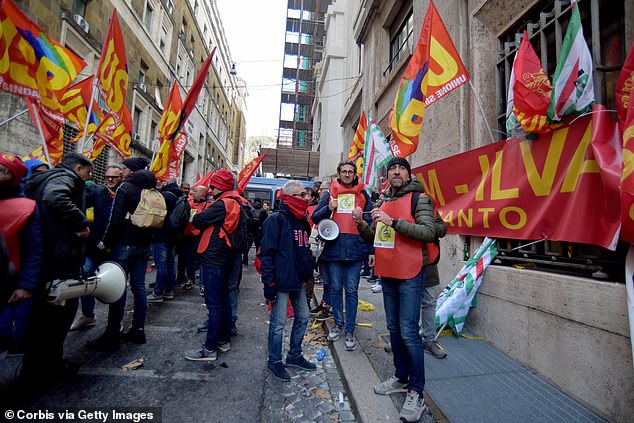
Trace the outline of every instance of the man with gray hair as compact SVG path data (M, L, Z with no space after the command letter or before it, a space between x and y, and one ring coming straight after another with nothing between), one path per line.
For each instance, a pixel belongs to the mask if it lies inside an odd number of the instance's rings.
M272 306L268 340L268 368L276 378L286 382L290 381L290 376L285 367L291 367L311 371L316 369L316 365L306 360L302 352L302 342L308 322L309 311L306 299L306 281L312 276L314 263L309 244L310 227L307 220L308 196L302 184L297 181L289 181L282 187L279 207L264 221L262 242L259 255L261 262L262 278L265 298ZM290 346L286 359L286 366L282 363L282 345L284 328L287 316L287 305L290 298L295 315L290 337Z

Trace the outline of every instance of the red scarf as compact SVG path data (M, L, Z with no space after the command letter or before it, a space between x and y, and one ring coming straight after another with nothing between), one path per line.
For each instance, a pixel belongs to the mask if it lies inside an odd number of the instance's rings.
M299 220L303 219L306 215L309 201L306 199L283 193L282 195L282 199L284 203L291 211L294 216Z

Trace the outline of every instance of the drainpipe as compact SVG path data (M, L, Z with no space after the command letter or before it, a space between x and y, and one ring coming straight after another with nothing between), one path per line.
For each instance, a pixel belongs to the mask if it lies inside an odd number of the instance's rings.
M470 66L472 62L470 54L471 49L468 48L469 40L469 23L468 0L458 0L459 4L459 9L458 13L459 19L459 46L460 55L468 72L472 75L474 74L473 70ZM460 98L459 102L460 112L459 126L460 148L460 152L467 152L470 148L469 142L470 126L469 90L465 84L460 91Z

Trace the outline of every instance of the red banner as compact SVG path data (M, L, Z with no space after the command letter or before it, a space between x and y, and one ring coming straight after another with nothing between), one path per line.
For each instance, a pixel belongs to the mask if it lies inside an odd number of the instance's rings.
M243 193L251 177L255 172L264 158L268 152L268 149L265 153L257 157L246 164L238 176L238 187L237 191L241 194Z
M62 116L58 113L54 112L43 106L36 100L27 97L25 98L29 111L31 117L36 127L41 134L45 141L50 159L50 165L53 166L60 162L63 154L63 139L62 128L64 121ZM44 162L48 162L41 146L30 154L30 158L37 158Z
M363 162L364 155L365 139L368 127L366 112L362 112L348 155L348 159L356 164L357 170L357 176L361 179L363 172L364 163Z
M10 0L0 0L0 67L0 89L9 93L39 100L41 104L52 110L59 110L58 98L87 64L69 50L50 38L33 22Z
M621 198L621 207L623 224L621 235L622 239L630 242L634 242L634 109L634 101L630 95L626 118L624 124L622 144L622 173L620 182Z
M106 115L100 126L96 129L95 137L102 139L116 151L118 155L124 159L132 157L130 147L131 140L132 118L128 106L124 103L120 115L116 113L110 113Z
M594 113L578 119L571 124L546 134L540 134L535 141L510 139L492 144L413 169L413 173L422 181L425 189L434 199L450 233L459 234L530 240L547 239L593 244L612 249L616 248L620 224L620 202L618 188L618 176L620 172L620 138L617 126L605 113Z
M634 83L634 41L633 41L628 54L620 72L615 91L616 105L618 119L621 124L624 124L627 117L630 100Z
M179 158L176 151L177 142L171 140L170 134L173 134L178 123L179 115L183 107L182 99L178 87L176 80L172 86L165 102L164 109L158 127L158 135L160 143L159 150L154 159L150 167L150 171L152 171L158 179L166 179L169 177L170 167L174 169L173 163L178 162Z
M109 24L96 75L98 79L100 89L110 111L119 115L122 113L126 98L128 82L128 76L127 61L123 36L120 27L116 11L116 8L112 13Z

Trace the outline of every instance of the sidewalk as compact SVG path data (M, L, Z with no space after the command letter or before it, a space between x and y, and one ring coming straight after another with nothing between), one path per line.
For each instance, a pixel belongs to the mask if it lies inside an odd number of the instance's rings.
M438 338L449 357L439 361L426 353L425 358L426 379L425 396L431 413L423 415L421 422L447 421L452 423L497 422L531 423L536 422L606 422L601 417L542 378L485 342L450 336ZM338 341L330 345L349 391L352 403L360 422L398 421L398 414L405 394L394 394L392 399L374 394L373 385L390 376L393 372L392 357L383 349L389 341L385 324L382 294L374 294L365 279L361 278L358 298L374 305L374 311L368 312L358 311L357 322L372 323L372 328L359 327L355 334L359 342L359 348L352 352L345 351L343 342ZM328 321L326 327L331 328L334 322Z

